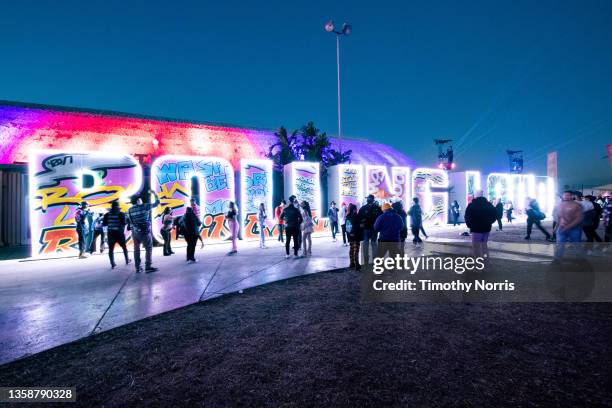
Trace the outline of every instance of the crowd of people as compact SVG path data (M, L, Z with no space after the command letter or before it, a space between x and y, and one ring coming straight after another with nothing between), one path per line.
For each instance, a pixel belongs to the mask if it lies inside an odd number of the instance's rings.
M342 245L349 248L350 267L361 270L360 249L365 263L370 263L372 257L403 255L409 228L416 248L422 244L421 233L427 238L423 225L423 212L417 197L413 198L411 207L406 212L401 201L380 203L370 194L359 208L355 203L341 203L340 208L332 200L327 213L333 242L337 242L337 235L342 235ZM160 204L159 197L152 191L154 203L143 203L141 196L135 196L127 213L121 212L118 201L112 202L109 212L95 216L84 201L77 210L75 216L80 258L87 252L96 252L96 242L100 237L100 252L104 251L106 238L111 268L115 268L114 248L117 244L123 251L126 266L132 262L128 255L125 233L126 228L131 232L134 248L134 265L137 273L142 272L141 246L145 253L144 273L157 271L152 262L153 243L151 211ZM540 224L545 217L535 199L527 198L525 210L527 217L527 232L525 239L530 241L534 226L542 233L548 242L557 242L556 256L562 256L565 242L581 242L583 232L587 242L603 242L597 231L602 219L606 227L603 241L608 242L612 239L612 197L597 198L574 191L565 191L553 212L553 229L550 233ZM278 233L278 241L285 244L285 257L312 257L312 235L315 229L315 222L309 201L299 201L292 195L287 201L281 200L272 213ZM474 256L487 258L489 253L487 244L493 223L497 223L497 231L503 231L502 219L505 211L509 223L513 220L513 204L499 200L491 202L484 197L482 191L477 191L465 210L464 221L470 232ZM171 243L174 230L176 239L182 236L186 243L186 263L196 263L195 251L198 241L204 246L200 231L201 227L200 210L196 199L192 198L183 216L175 217L171 208L166 207L162 213L160 234L163 239L163 256L174 255ZM227 255L237 254L240 228L238 209L234 202L230 202L224 220L230 233L231 249ZM267 249L266 238L269 222L265 203L258 206L257 221L260 249ZM450 206L453 225L459 225L461 209L456 199Z

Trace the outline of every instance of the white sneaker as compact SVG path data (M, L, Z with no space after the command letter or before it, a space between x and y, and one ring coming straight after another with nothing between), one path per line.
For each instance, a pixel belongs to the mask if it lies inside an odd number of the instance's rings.
M285 259L289 259L291 256L292 255L287 255L286 254Z

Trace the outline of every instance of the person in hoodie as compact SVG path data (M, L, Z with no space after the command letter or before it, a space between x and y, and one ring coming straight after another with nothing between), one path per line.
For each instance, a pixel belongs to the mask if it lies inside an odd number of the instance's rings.
M421 237L420 239L419 233L422 228L422 210L419 204L419 198L414 196L413 200L413 204L410 209L408 213L411 219L411 231L413 235L413 244L418 247L422 242Z
M471 233L473 253L475 257L487 257L489 256L487 243L492 224L497 220L497 212L494 206L484 197L481 189L475 193L475 197L466 209L464 218L465 222Z
M187 263L196 263L197 261L195 258L195 248L198 240L199 230L201 223L200 219L196 216L192 207L187 207L184 215L181 222L183 223L185 238L187 242L186 259Z
M395 255L399 253L399 246L401 238L401 232L405 225L401 217L396 212L389 203L384 203L382 207L383 212L376 220L374 224L374 229L379 235L377 257L384 257L388 251L390 257L395 257Z
M280 217L283 219L285 226L285 240L286 258L290 258L290 251L289 251L291 239L293 239L294 245L294 256L298 258L298 252L300 248L300 242L299 237L301 233L301 224L303 220L300 211L295 205L296 197L293 195L289 197L289 203L283 210Z
M348 211L345 218L345 226L347 237L349 244L349 250L350 268L355 268L358 272L361 268L359 260L359 248L363 239L360 227L359 217L356 204L350 203L348 207Z
M360 229L362 233L364 246L363 249L364 261L366 265L370 261L369 257L370 243L372 248L372 257L376 256L377 252L376 250L377 246L378 235L374 228L374 224L376 220L382 213L381 209L376 202L374 196L371 194L367 196L366 203L359 210Z
M407 224L408 226L407 219L407 214L403 207L402 201L395 201L392 205L392 207L397 214L402 218L403 223L403 227L401 231L400 236L399 252L402 257L405 253L405 243L408 233Z
M497 199L497 204L495 205L496 213L497 218L498 230L501 231L503 230L502 221L504 211L504 207L503 203L501 199Z

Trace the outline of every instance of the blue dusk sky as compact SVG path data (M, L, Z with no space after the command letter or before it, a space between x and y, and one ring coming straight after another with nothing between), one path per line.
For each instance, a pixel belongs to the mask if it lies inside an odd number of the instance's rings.
M296 128L310 120L331 135L337 135L335 38L322 28L330 18L339 26L346 20L354 27L350 36L341 38L343 135L388 143L424 166L434 165L437 158L433 138L453 138L459 169L479 168L486 171L507 171L506 149L525 150L525 170L545 174L546 152L558 150L561 183L593 185L612 182L612 170L606 158L606 144L612 142L612 1L345 1L101 1L3 1L0 13L0 99L108 110L267 128Z

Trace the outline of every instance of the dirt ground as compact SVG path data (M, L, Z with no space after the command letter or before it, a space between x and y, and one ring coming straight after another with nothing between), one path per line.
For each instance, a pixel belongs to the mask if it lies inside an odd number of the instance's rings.
M0 386L77 386L77 406L339 406L568 406L612 406L610 391L612 372L612 303L361 303L359 274L344 270L300 277L259 287L159 315L44 352L0 367ZM512 267L525 273L536 272L537 264L493 260L498 268Z

